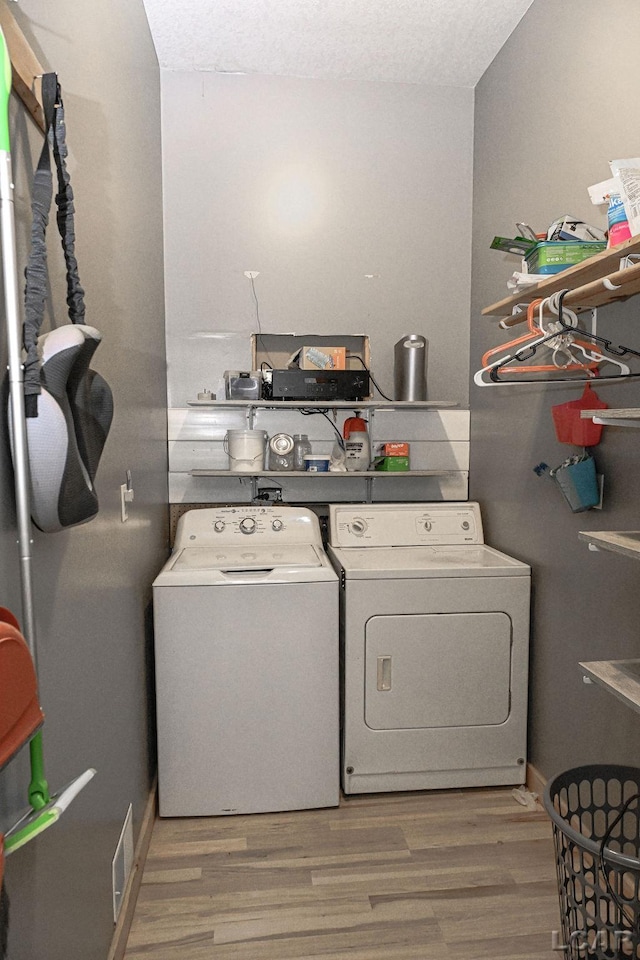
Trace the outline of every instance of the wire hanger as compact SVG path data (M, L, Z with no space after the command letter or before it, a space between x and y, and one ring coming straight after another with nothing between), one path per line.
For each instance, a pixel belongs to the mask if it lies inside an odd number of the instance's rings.
M628 355L640 356L640 352L623 345L613 346L611 341L582 328L577 325L577 315L563 306L564 297L570 291L566 289L549 297L545 304L540 306L540 314L546 308L556 315L562 329L572 336L578 334L589 339L589 344L578 340L579 349L588 351L592 358L599 363L605 362L619 367L621 372L613 376L596 377L599 383L608 382L626 378L640 377L640 373L631 372L627 365L619 362L616 358ZM539 347L549 342L557 335L557 331L531 342L528 347L523 347L514 354L492 364L489 368L480 371L473 380L480 385L490 385L481 377L487 371L492 383L567 382L576 382L580 377L554 377L550 378L526 377L517 374L515 379L500 376L500 371L507 368L507 364L513 360L520 363L534 356ZM565 318L568 314L572 320L569 324ZM602 350L598 350L596 344L602 345ZM588 368L585 364L585 369L589 375Z
M632 348L622 345L615 347L612 346L612 341L595 335L577 326L577 315L563 306L564 297L571 291L565 289L553 295L549 298L549 307L557 314L558 322L564 327L586 336L596 343L602 344L604 351L612 356L619 357L629 355L640 357L640 352ZM575 318L575 324L567 325L564 318L565 313L569 313L574 320Z
M595 377L595 371L604 358L589 353L593 344L577 340L572 329L567 328L566 324L554 325L552 332L544 331L543 315L548 299L539 298L531 302L527 308L527 322L529 333L489 350L483 355L481 368L474 376L474 383L480 387L502 382L546 382L541 377L532 378L522 377L523 372L585 371L588 376ZM521 362L534 356L540 346L547 344L552 350L552 363L530 365L522 368L507 365L514 361ZM498 379L497 370L516 375L516 380ZM574 346L580 350L586 361L582 360L573 353ZM504 354L505 349L512 351L493 361L489 359L497 354ZM538 324L533 319L536 308L538 309ZM574 380L576 377L564 378L553 377L553 380L564 379ZM489 374L490 383L484 379L485 372Z

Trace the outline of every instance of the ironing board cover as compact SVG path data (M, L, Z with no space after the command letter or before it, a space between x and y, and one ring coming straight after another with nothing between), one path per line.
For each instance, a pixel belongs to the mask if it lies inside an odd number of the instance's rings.
M42 531L51 532L91 520L99 511L94 481L113 415L113 398L110 388L102 377L90 368L91 360L102 338L99 331L85 323L84 292L79 281L75 247L73 194L67 169L64 112L60 87L55 74L45 74L41 83L46 129L45 140L34 177L32 204L31 250L26 270L24 344L26 354L24 382L28 451L31 486L31 512L33 521ZM58 231L62 240L66 269L68 315L71 322L40 335L48 287L46 233L53 190L50 150L52 146L55 160L58 184L56 198Z

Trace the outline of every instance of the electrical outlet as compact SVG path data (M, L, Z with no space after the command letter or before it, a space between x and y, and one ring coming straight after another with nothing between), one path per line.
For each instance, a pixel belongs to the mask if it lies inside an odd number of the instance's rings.
M133 862L134 847L133 842L132 803L128 808L116 849L112 862L113 919L116 924L122 904Z
M134 493L132 483L131 470L126 470L126 483L120 485L121 520L124 524L128 519L128 504L134 500Z

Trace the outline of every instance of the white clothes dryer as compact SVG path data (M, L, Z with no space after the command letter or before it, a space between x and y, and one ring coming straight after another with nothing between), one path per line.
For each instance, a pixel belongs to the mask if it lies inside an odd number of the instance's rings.
M266 506L235 506L187 511L179 520L173 554L153 584L155 639L159 804L162 817L250 813L336 806L339 796L338 580L323 548L318 516L306 508Z
M478 503L439 503L330 505L329 554L340 577L340 623L342 675L342 783L345 794L524 783L526 761L530 567L484 544L481 516Z

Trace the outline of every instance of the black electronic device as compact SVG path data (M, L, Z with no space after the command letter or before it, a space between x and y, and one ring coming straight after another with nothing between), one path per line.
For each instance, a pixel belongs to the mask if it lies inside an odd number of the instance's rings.
M343 370L317 371L298 369L275 370L271 371L271 398L275 400L317 400L356 401L368 399L370 395L370 376L367 370Z

